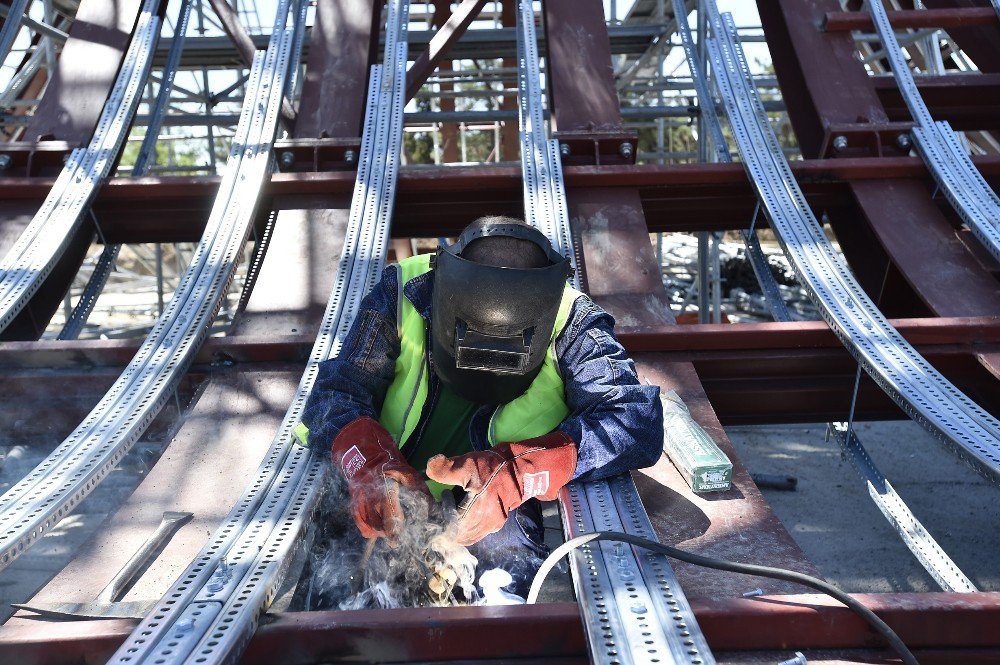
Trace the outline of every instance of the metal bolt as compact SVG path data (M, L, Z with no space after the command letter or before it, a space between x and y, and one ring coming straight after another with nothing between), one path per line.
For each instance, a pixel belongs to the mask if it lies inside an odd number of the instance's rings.
M795 657L781 662L779 665L807 665L807 660L805 656L800 652L795 652Z
M177 622L177 634L182 635L186 634L192 631L194 627L195 623L193 618L186 618Z
M290 169L294 166L295 162L295 158L294 154L290 151L285 151L280 154L279 161L279 165L282 171L286 171Z
M214 579L208 583L207 587L210 593L218 593L223 589L224 585L222 580Z
M568 157L571 153L571 149L568 143L560 143L560 154L564 157Z
M846 136L840 135L835 137L832 144L834 150L838 152L845 150L848 146L848 140Z
M351 164L355 163L356 159L356 154L354 150L345 150L344 160L347 164Z
M909 134L901 134L896 137L896 144L900 149L907 150L911 147L912 143Z
M758 587L758 588L752 590L744 593L741 595L745 598L749 598L763 595L764 593L762 589Z
M629 142L624 142L619 145L619 154L624 158L628 160L632 159L634 153L632 144Z
M10 155L3 154L5 155L0 155L0 171L6 171L11 167L12 163L12 159Z

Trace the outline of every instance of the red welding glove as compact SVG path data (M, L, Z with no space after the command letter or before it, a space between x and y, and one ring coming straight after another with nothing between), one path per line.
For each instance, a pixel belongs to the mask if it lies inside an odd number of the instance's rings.
M331 445L331 457L335 466L340 469L347 480L354 520L363 537L369 539L384 535L393 546L406 518L399 497L400 487L410 490L430 504L433 500L422 476L402 456L395 442L386 429L370 417L360 417L341 429Z
M572 478L577 462L577 447L570 437L561 431L556 431L543 436L519 442L498 444L488 451L470 453L450 458L438 455L428 460L426 472L429 478L441 483L462 486L468 494L459 512L457 543L467 546L502 528L510 512L532 497L548 501L556 498L558 491Z

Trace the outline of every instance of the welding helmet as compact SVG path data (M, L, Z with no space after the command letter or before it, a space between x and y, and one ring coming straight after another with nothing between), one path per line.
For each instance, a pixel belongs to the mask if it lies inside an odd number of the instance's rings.
M475 222L464 231L455 244L439 248L433 262L434 278L432 301L432 365L444 385L460 396L475 403L497 405L509 402L524 393L541 370L567 279L572 273L569 260L555 251L545 236L535 228L517 223L486 219ZM528 241L538 246L548 261L548 266L524 269L489 265L463 258L462 253L474 241L496 235Z

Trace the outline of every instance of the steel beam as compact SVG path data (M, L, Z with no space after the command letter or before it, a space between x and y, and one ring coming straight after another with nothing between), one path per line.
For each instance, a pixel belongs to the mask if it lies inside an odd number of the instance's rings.
M566 167L566 184L575 187L638 188L650 232L742 229L753 209L755 199L739 164L694 164L667 166ZM505 167L458 167L403 170L399 180L400 209L393 227L394 237L435 237L463 228L470 204L489 214L519 214L520 178L517 169ZM197 241L219 182L215 177L172 177L114 178L99 193L95 209L108 242ZM886 177L894 184L881 200L889 212L878 216L886 225L901 226L902 239L908 238L905 223L898 220L898 204L892 203L899 188L925 193L920 208L929 207L951 235L951 209L941 201L932 202L927 195L934 185L921 162L914 158L795 160L791 166L815 211L830 210L844 245L846 229L866 230L856 200L863 197L860 190L867 186L878 196ZM274 174L266 190L266 196L348 194L353 183L350 171L316 173L300 172ZM18 198L41 199L53 182L47 178L0 178L0 196L15 206ZM1000 157L983 157L972 160L994 186L1000 185ZM873 263L872 287L877 294L884 276L885 264ZM886 312L891 316L920 313L908 309ZM135 205L142 205L147 212L140 219L134 215ZM953 236L941 234L940 244L956 242ZM334 132L340 125L331 121L327 126ZM932 275L915 274L923 280Z
M270 664L278 660L287 665L305 665L353 660L389 662L453 660L483 663L521 658L537 662L568 663L587 662L584 639L578 606L567 602L526 607L475 607L295 613L277 614L254 635L241 661L246 665ZM740 599L692 599L692 608L714 650L781 650L786 654L795 649L873 649L883 644L869 626L849 610L822 595L806 594ZM921 662L996 662L1000 645L995 627L1000 620L1000 592L969 593L853 594L886 621L916 653ZM45 623L0 628L0 649L11 661L47 665L105 662L135 624L127 619L81 622ZM858 662L847 654L841 654L848 662ZM448 639L442 639L442 630L448 630Z
M656 325L620 328L616 336L630 353L658 352L693 358L700 352L745 351L748 364L757 356L773 351L818 351L826 349L839 349L843 346L823 321L730 324ZM89 339L80 340L0 342L0 368L8 372L11 368L32 369L83 367L124 366L140 347L141 340L123 339L113 340ZM1000 346L1000 316L896 319L890 321L906 340L921 350L940 355L972 355L984 348ZM313 335L307 334L280 334L242 333L238 335L208 338L197 355L196 363L203 366L224 366L235 363L255 363L306 360Z
M996 12L991 7L971 7L962 9L914 10L888 11L887 15L894 29L921 28L949 28L988 25L996 25L998 21ZM831 32L857 30L874 30L874 25L868 12L859 11L855 12L833 11L825 13L822 25L823 30Z
M444 24L435 32L426 49L419 54L408 70L406 86L406 101L410 100L416 93L455 43L465 34L467 28L479 14L486 0L463 0Z

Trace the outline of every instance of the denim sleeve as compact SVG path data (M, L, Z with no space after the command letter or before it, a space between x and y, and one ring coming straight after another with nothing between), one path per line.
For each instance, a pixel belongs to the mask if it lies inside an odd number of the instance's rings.
M307 401L301 420L309 430L308 442L312 449L327 448L341 428L358 417L367 416L378 419L386 393L394 377L395 361L400 351L396 320L397 276L396 268L390 265L383 273L381 279L363 299L347 336L337 357L320 363L315 383Z
M658 387L640 384L634 365L613 333L614 319L588 298L581 298L575 303L570 325L557 341L556 350L564 382L570 414L558 428L578 443L578 461L574 480L595 480L616 475L625 471L653 465L661 456L663 439L662 412Z

